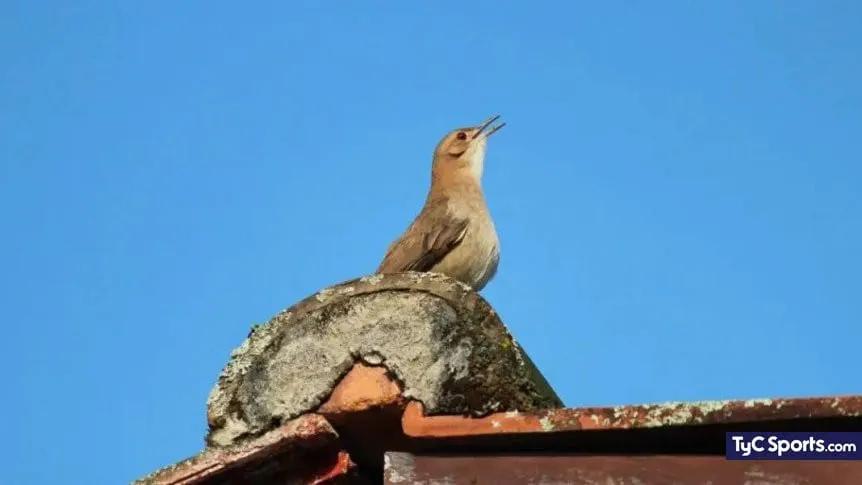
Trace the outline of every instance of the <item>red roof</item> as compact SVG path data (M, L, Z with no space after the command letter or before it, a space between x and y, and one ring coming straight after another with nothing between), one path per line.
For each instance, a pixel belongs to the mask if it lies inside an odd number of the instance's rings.
M313 413L306 414L242 445L224 449L214 448L141 479L142 484L286 483L288 479L303 483L358 483L381 480L384 454L394 451L413 454L386 455L410 464L404 469L432 471L441 463L423 455L432 452L464 457L487 453L507 456L507 464L542 463L549 470L561 462L540 459L536 452L560 454L581 453L593 454L593 461L578 458L577 465L567 464L565 470L591 470L611 462L595 462L595 457L617 456L617 466L650 470L662 462L665 469L694 470L695 463L719 465L723 462L725 430L807 430L862 431L862 396L671 403L629 406L556 409L534 413L500 412L480 418L460 416L424 416L421 404L404 398L397 383L391 380L382 368L357 364L333 391L331 397ZM852 478L854 483L862 483L862 462L843 464L841 480ZM790 466L799 477L816 476L830 464L816 463L801 468ZM672 458L691 457L692 465L681 465ZM661 455L656 462L643 463L644 456ZM500 467L488 458L489 468ZM623 456L636 461L619 461ZM783 462L769 466L781 468Z

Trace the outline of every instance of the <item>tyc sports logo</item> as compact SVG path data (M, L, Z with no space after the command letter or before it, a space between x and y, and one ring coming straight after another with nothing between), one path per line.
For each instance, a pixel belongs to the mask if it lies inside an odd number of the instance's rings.
M862 432L726 432L726 458L730 460L862 460Z

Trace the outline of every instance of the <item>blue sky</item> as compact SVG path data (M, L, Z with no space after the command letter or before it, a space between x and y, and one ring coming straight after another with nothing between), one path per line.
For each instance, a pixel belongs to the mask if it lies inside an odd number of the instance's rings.
M388 5L374 2L225 4L206 2L4 2L0 25L0 201L3 314L7 371L0 408L6 420L0 483L120 483L199 451L205 431L205 399L231 349L240 344L250 327L322 287L374 271L388 243L404 229L423 203L433 147L446 131L501 112L508 124L490 143L483 186L503 244L498 276L483 292L569 406L688 400L861 393L859 347L862 336L862 194L862 95L862 8L858 2L494 2L478 1Z

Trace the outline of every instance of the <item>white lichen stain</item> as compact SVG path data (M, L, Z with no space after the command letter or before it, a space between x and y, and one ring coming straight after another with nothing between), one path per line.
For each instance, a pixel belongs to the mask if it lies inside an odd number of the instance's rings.
M745 472L745 478L744 485L770 485L778 483L785 485L800 485L803 483L808 483L807 479L803 482L795 475L781 474L766 472L756 465L752 465L752 468Z
M647 417L644 426L649 427L659 427L669 425L679 425L691 423L694 419L691 407L681 403L676 403L669 406L661 406L653 408L647 413Z
M395 468L393 468L388 454L384 454L384 473L390 483L398 483L405 482L409 479L400 475Z
M247 352L247 351L250 346L250 339L246 339L240 346L231 351L230 358L233 359Z
M505 417L508 418L514 418L519 416L519 411L517 410L512 410L514 411L509 411L505 413Z
M470 339L462 339L450 354L448 361L449 361L449 372L452 377L457 380L463 379L469 376L469 366L473 348L472 343Z
M706 401L680 402L676 401L663 403L639 408L634 408L622 406L613 408L614 419L618 421L625 420L636 420L636 423L626 423L632 424L636 427L656 427L702 423L707 415L724 409L730 401ZM645 410L645 415L641 418L638 409Z
M289 307L281 310L277 313L276 318L282 318L289 319L291 316L290 308L292 308L293 307Z
M245 339L241 345L233 350L230 355L230 360L221 373L219 379L232 379L244 375L250 366L250 362L242 358L247 354L258 354L272 340L273 336L271 321L257 327L251 336ZM213 391L222 387L216 386ZM289 317L290 313L285 314Z
M492 428L499 428L501 427L501 423L500 422L496 420L492 420L491 422Z
M385 360L383 356L380 352L373 348L372 350L362 355L361 357L367 364L376 366L382 364ZM355 351L350 353L356 353Z
M851 406L850 408L842 408L841 405L843 402L842 398L834 398L829 406L833 409L837 409L839 415L846 416L858 416L862 415L862 409L855 409Z
M725 409L729 401L697 401L692 404L700 409L701 413L705 415Z
M467 291L474 291L473 288L466 284L460 281L456 280L455 281L456 283L462 290Z
M327 288L320 291L315 295L315 299L316 299L320 302L324 302L336 291L331 288Z
M550 431L554 430L554 425L547 415L539 420L539 423L543 431L547 432Z
M493 402L489 402L486 406L488 410L493 412L499 410L502 404L498 401L491 401Z
M373 275L365 276L361 278L360 279L361 282L366 283L373 285L375 285L379 283L383 279L383 275L379 274L375 274Z
M744 401L744 408L752 408L759 405L766 406L770 406L774 403L771 399L752 399Z

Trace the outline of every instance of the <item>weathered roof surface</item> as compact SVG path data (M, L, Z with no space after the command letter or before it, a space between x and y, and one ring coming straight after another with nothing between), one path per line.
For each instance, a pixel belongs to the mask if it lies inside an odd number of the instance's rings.
M422 416L419 404L410 404L402 417L402 429L413 441L414 449L423 452L491 452L530 451L602 454L698 454L725 455L725 433L729 431L862 431L862 396L788 399L767 399L658 404L596 408L578 408L551 410L534 413L499 413L476 419L459 416Z
M862 431L862 396L666 403L645 405L559 409L530 413L498 413L480 418L457 416L424 416L419 402L409 403L402 416L402 429L411 439L412 448L385 453L384 484L413 483L596 483L629 484L660 483L688 484L749 483L761 485L856 485L862 483L862 462L726 461L725 456L725 432L730 431Z
M828 463L787 466L777 463L759 467L750 463L724 465L724 432L733 429L755 430L862 431L862 396L695 402L610 407L558 409L531 413L499 413L480 418L459 415L423 416L421 403L404 400L397 385L381 368L357 364L343 379L319 411L338 423L338 432L320 414L307 414L241 446L208 449L198 456L162 470L139 481L143 484L302 483L361 483L378 481L385 470L375 464L374 455L382 461L385 451L398 451L402 454L387 453L387 460L400 460L397 470L387 461L386 483L396 483L405 470L430 480L444 470L462 467L466 474L491 481L504 462L511 465L507 472L541 469L546 477L622 477L622 471L638 469L649 479L651 473L676 473L690 483L702 483L698 478L721 472L731 483L740 477L765 483L862 483L862 462L844 465L841 480L823 481ZM594 458L573 460L571 452L592 454ZM477 453L486 454L486 463L462 458L475 457ZM451 456L443 461L426 453L444 453ZM661 454L647 464L642 457ZM557 459L546 458L548 454L560 454ZM612 483L638 483L624 480Z
M404 396L421 401L430 414L480 414L517 409L529 411L563 406L562 402L514 339L491 306L478 293L454 279L433 273L399 273L363 277L325 289L282 312L265 324L255 327L245 342L233 352L208 400L209 433L206 442L211 446L228 446L262 435L274 425L315 410L328 397L339 380L358 362L382 367L402 385Z
M862 462L766 461L728 461L722 456L600 456L536 454L528 455L471 455L451 456L417 455L399 452L387 453L384 480L385 485L442 484L452 485L516 483L549 484L644 485L648 484L705 485L732 484L763 485L859 485L862 472Z
M562 403L486 301L469 288L442 275L407 273L360 278L322 291L288 309L255 330L231 358L208 402L209 447L194 457L146 476L137 483L165 485L186 484L379 483L383 476L385 452L470 454L489 453L526 456L532 453L585 453L593 455L724 455L724 431L808 430L862 431L862 396L703 402L561 409Z
M331 483L334 479L349 476L354 467L347 453L337 447L337 433L323 417L315 414L307 414L242 445L229 448L210 448L196 456L159 470L135 482L141 485L175 485L253 483L288 483L287 478L303 483Z
M515 412L497 413L481 418L471 418L460 416L423 416L421 404L415 402L410 404L405 411L402 423L405 433L412 437L451 437L522 433L565 432L587 430L620 430L663 427L744 423L763 423L773 421L804 421L818 419L862 417L862 396L828 397L785 399L764 399L686 402L673 402L657 404L626 406L553 409L536 413L521 413Z

